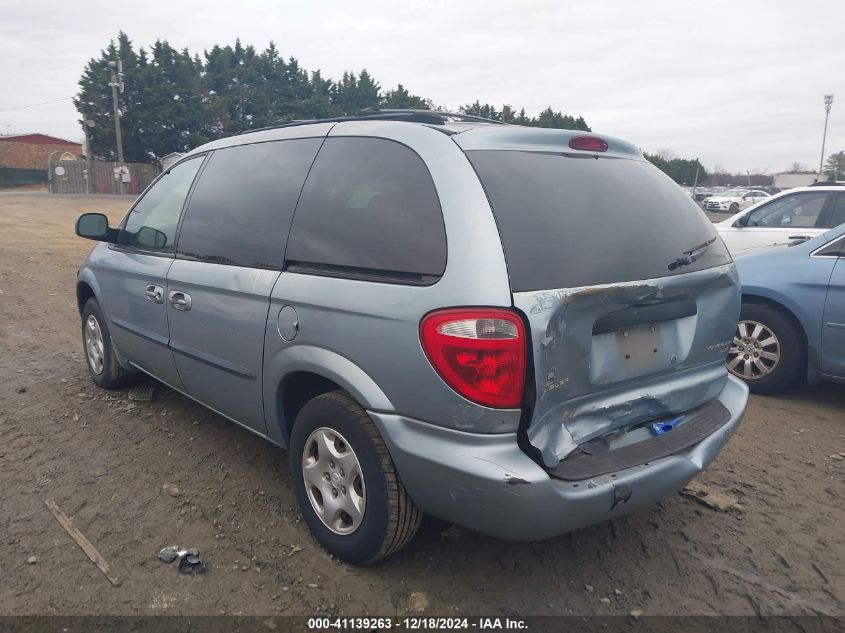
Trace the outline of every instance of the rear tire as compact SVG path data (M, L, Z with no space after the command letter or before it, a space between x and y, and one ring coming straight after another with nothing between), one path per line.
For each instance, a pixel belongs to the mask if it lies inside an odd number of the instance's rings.
M410 542L419 529L422 515L403 487L383 439L367 413L345 391L335 391L317 396L303 406L295 420L290 443L290 463L293 486L303 516L312 533L323 548L344 561L357 565L365 565L392 554ZM356 506L344 506L354 488L357 501L363 500L363 510L356 511ZM351 478L353 471L360 475L354 482ZM344 510L340 506L351 508L349 514Z
M751 392L759 394L769 394L781 391L796 383L802 371L806 369L806 348L802 334L788 314L767 304L749 301L742 304L739 326L727 358L727 365L730 372L746 382Z
M117 360L106 320L96 299L92 297L85 304L82 311L82 317L81 329L83 346L86 362L90 377L97 386L109 390L123 387L131 383L136 376L134 372L129 371L122 367Z

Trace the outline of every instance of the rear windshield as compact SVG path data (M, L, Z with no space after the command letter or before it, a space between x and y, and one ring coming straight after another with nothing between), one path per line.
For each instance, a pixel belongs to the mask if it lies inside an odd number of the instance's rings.
M720 265L732 260L710 221L682 189L654 166L645 161L613 158L587 158L537 152L485 150L466 152L487 193L501 234L513 292L605 284L668 276ZM685 253L714 239L711 244L696 252L697 259L691 264L677 265Z

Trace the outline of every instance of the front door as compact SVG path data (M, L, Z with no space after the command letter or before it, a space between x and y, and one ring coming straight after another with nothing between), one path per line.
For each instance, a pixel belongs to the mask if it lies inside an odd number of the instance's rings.
M822 373L845 379L845 251L841 250L831 276L824 309L822 333ZM844 239L840 239L841 244Z
M745 217L747 224L740 227L734 226L729 231L725 241L732 252L778 244L788 244L793 237L806 236L811 237L820 234L824 230L818 226L829 195L823 191L817 192L803 192L782 196L750 211Z
M179 163L163 174L133 207L123 223L118 244L111 247L97 274L100 285L100 299L110 325L109 329L118 351L133 364L166 383L180 389L181 384L169 346L168 321L165 299L167 273L173 261L176 230L186 197L203 160L201 156Z

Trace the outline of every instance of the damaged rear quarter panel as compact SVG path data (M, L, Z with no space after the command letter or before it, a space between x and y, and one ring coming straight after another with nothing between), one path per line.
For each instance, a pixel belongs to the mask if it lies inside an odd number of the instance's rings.
M663 278L598 286L514 293L514 306L523 312L529 322L537 397L528 430L529 442L540 451L545 466L553 467L583 441L659 416L687 411L716 397L728 377L723 363L739 317L740 296L737 272L732 264Z

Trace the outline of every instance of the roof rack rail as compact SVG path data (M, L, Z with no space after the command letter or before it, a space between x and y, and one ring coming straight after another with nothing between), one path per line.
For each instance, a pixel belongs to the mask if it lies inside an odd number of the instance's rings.
M238 135L259 131L321 123L369 120L402 121L434 125L444 125L447 119L456 119L464 121L503 125L503 122L467 114L418 109L382 109L375 107L369 107L362 110L351 116L334 117L319 119L308 119L285 121L280 119L270 126L240 131Z
M445 119L455 119L472 122L478 122L502 125L503 121L498 121L491 119L473 115L444 111L417 109L383 109L376 107L370 107L362 110L355 114L353 118L386 117L398 117L411 116L432 119L440 119L436 124L440 124L445 123Z

